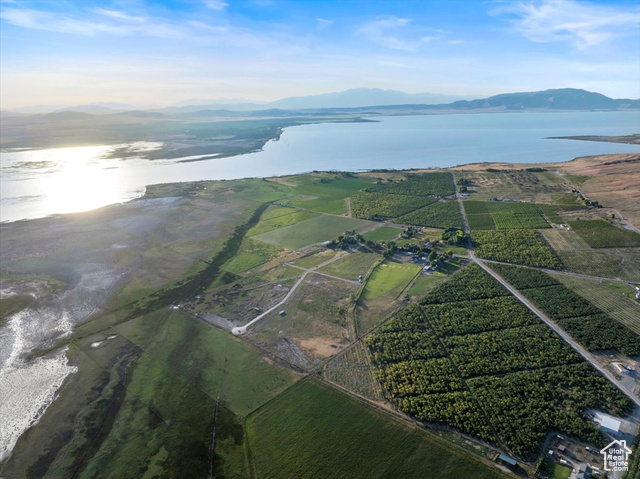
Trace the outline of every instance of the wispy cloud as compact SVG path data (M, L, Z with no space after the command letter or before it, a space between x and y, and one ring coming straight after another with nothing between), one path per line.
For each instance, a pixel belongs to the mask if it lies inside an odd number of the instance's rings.
M316 18L317 24L316 30L323 30L330 27L333 23L333 21L327 19L321 18Z
M640 22L640 9L636 7L629 7L598 5L587 3L581 3L571 0L533 0L529 1L511 2L497 5L489 12L493 15L511 15L515 30L529 40L537 43L560 42L569 42L575 49L584 50L598 44L633 33L637 34L637 29Z
M205 0L204 3L207 8L220 11L225 9L225 8L229 6L230 5L226 2L222 0Z
M393 16L389 16L372 21L360 27L356 33L381 46L391 49L405 51L414 51L424 44L438 39L440 37L432 36L414 36L410 39L406 32L403 36L399 35L411 24L412 20L408 18L402 18Z
M101 9L94 10L90 16L73 15L32 9L10 8L3 8L0 14L1 19L15 26L30 29L89 36L100 34L125 35L132 35L136 34L159 37L173 37L180 36L179 29L159 19L134 16L118 11Z
M145 18L140 16L136 16L130 15L124 12L119 11L100 8L92 9L92 11L98 14L103 16L125 21L132 22L141 22L145 20Z

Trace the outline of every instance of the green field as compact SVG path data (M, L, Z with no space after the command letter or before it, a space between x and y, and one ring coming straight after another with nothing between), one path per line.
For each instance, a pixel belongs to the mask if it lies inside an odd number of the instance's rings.
M249 239L245 239L242 243L239 251L233 258L223 265L223 269L232 273L241 273L265 263L283 253L282 249L270 244L263 243Z
M435 477L442 479L468 477L482 479L506 477L495 468L490 467L443 441L398 421L372 407L314 380L305 379L253 414L246 420L246 429L251 452L253 467L258 477L307 479L314 478L401 478L405 479Z
M375 269L367 282L364 290L362 294L362 299L367 300L374 300L384 296L394 299L401 293L404 288L416 275L420 271L421 266L413 264L395 263L386 260Z
M365 275L369 270L373 264L381 258L381 256L375 253L357 251L348 255L335 262L323 267L319 271L336 276L354 281L358 279L360 275Z
M302 268L309 269L321 264L335 257L340 253L344 254L343 250L337 252L331 249L323 249L307 256L304 256L297 260L294 264Z
M618 228L603 220L581 220L577 221L572 221L568 223L571 228L586 241L587 244L593 248L615 248L640 247L640 234Z
M149 471L164 477L200 477L206 475L209 440L218 397L220 401L216 422L220 440L217 444L215 477L241 477L245 475L242 425L235 414L245 415L278 394L296 380L296 376L289 371L267 363L256 350L225 332L197 321L182 312L171 312L166 309L122 323L106 332L118 336L98 349L90 347L91 342L105 337L105 333L99 333L76 343L74 355L104 371L90 393L94 399L77 417L74 427L80 435L69 442L47 474L51 477L142 477ZM128 373L120 365L122 360L129 364ZM233 377L242 377L244 381L233 381Z
M249 236L253 236L283 227L291 225L301 221L315 217L319 215L319 213L301 210L297 210L290 208L273 207L273 208L266 211L262 216L258 224L249 230L247 234Z
M254 236L254 239L286 248L291 249L297 249L301 247L334 239L346 231L355 230L362 230L376 224L364 220L327 215L321 215L316 217L288 226Z
M285 183L294 185L288 192L298 194L298 198L292 198L288 201L294 206L320 212L340 215L346 213L345 198L371 185L373 179L364 177L358 178L345 174L319 173L318 174L302 175L284 178Z
M392 239L396 237L401 233L402 233L402 229L390 227L383 226L372 231L368 232L363 235L366 241L373 241L377 243L383 241L387 241Z

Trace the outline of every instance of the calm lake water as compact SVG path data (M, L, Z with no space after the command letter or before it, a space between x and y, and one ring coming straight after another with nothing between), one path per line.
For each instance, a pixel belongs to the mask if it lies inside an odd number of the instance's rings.
M103 158L117 146L112 145L25 151L4 151L0 153L2 172L0 188L0 221L36 218L59 213L84 211L132 199L142 194L146 185L160 183L283 175L318 170L360 170L382 168L398 169L405 168L444 167L476 162L499 162L530 163L567 161L579 156L613 153L640 153L640 146L586 141L545 139L551 136L600 135L625 135L640 132L640 112L525 113L458 114L375 118L377 122L355 123L326 123L286 128L279 141L268 142L262 151L240 156L180 164L175 160L143 160L136 156L118 159ZM159 144L141 142L134 144L139 151L157 148Z

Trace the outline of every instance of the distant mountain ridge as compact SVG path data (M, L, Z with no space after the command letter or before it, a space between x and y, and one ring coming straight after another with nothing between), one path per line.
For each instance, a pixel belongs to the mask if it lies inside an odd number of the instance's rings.
M332 93L303 97L293 97L262 104L248 103L232 104L218 103L202 105L196 104L150 109L131 108L124 111L112 110L103 104L82 105L75 107L66 107L58 109L53 113L73 112L109 116L115 115L142 118L185 117L275 117L332 114L398 114L402 111L409 113L421 113L455 111L569 110L576 111L605 110L640 110L640 99L613 99L599 93L573 88L564 88L532 92L522 92L501 94L482 99L468 100L458 100L447 103L431 103L419 101L421 99L434 98L441 99L453 97L428 93L414 94L391 90L369 89L355 89ZM26 107L21 109L2 111L2 117L29 116L24 110L37 110L38 107ZM184 103L195 103L208 100L189 100Z
M453 102L449 106L453 109L482 109L503 107L510 110L539 109L564 110L587 110L636 109L640 108L640 100L622 99L612 99L602 94L579 89L566 88L564 89L552 89L543 91L502 94L479 100Z

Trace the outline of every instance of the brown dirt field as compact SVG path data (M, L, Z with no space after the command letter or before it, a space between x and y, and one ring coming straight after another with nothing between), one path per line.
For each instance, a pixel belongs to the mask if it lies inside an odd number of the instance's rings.
M334 338L329 338L317 337L317 338L302 340L299 341L300 347L303 350L310 356L314 358L326 358L334 355L343 348L343 345L339 345L335 343Z
M560 170L573 175L587 175L592 177L580 186L580 190L589 198L616 210L636 227L640 227L640 154L618 154L616 155L606 155L578 158L570 162L554 165Z
M564 163L544 164L481 163L464 165L450 168L455 171L481 171L489 168L509 170L537 167L556 170L573 175L593 176L580 186L580 190L592 201L597 201L606 206L615 209L635 227L640 227L640 154L610 154L584 157L580 157Z

